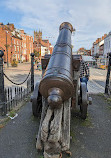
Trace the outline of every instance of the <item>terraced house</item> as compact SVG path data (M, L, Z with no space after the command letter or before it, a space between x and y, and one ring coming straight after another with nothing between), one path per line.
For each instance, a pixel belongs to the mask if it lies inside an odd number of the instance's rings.
M30 53L34 52L33 51L33 37L25 33L24 30L16 29L13 24L7 23L9 24L5 25L2 23L0 23L0 49L4 50L4 62L12 63L10 62L14 59L16 59L16 61L21 61L19 62L27 61L25 62L30 61Z

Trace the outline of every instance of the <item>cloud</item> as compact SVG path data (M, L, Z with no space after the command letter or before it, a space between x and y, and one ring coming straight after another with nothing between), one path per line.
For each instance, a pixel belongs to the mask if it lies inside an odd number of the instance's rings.
M110 0L102 0L104 1L98 0L69 0L71 1L65 0L35 0L21 0L17 1L13 0L6 0L5 2L5 6L11 10L21 14L21 21L17 22L19 23L21 27L25 28L26 30L30 32L35 29L39 30L40 28L43 32L44 39L46 37L56 37L49 40L54 44L55 44L59 31L58 29L60 25L63 21L67 21L71 23L76 29L77 30L74 37L72 38L72 42L75 47L76 51L79 47L85 47L89 49L92 45L92 43L97 39L95 38L101 37L104 33L108 33L110 31L111 25L111 19L110 21L111 13L111 9L110 11L111 5Z

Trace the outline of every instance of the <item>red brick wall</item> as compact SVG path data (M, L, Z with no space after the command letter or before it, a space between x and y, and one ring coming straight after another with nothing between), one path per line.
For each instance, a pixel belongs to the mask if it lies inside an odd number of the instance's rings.
M8 62L11 63L12 59L15 58L16 58L17 62L19 60L21 60L21 57L22 53L25 58L25 60L30 61L30 53L34 52L33 51L33 37L29 35L25 34L24 35L24 30L21 30L22 36L22 38L17 37L19 36L13 35L12 35L11 31L15 30L14 29L14 25L12 24L8 25L0 25L0 49L6 50L4 52L4 62L7 62L7 58L6 43L6 39L7 37L8 55ZM26 54L24 54L24 49L26 52Z
M1 27L0 25L0 47L4 48L2 49L5 50L4 53L4 62L7 62L7 58L6 45L7 45L8 55L8 62L10 62L11 58L11 32L9 31L4 27ZM7 43L6 42L6 37L7 39Z
M17 61L21 60L22 46L22 39L14 37L13 35L12 37L12 59L14 59L14 57Z
M30 61L31 59L30 55L33 51L33 37L29 35L26 35L26 50L27 54L26 52L27 56L27 61Z

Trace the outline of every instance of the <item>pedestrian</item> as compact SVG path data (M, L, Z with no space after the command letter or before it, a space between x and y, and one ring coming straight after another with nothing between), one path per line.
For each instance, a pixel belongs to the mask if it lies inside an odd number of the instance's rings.
M80 82L85 82L87 87L87 83L89 79L90 74L89 71L89 67L87 62L83 60L82 56L80 56ZM88 92L88 89L87 90Z

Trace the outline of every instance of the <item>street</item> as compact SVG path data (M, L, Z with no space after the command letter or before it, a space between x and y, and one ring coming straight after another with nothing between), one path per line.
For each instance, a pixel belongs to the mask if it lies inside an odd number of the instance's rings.
M4 72L7 76L12 81L16 83L22 83L27 77L30 71L31 67L31 63L22 63L20 64L19 62L18 67L11 67L11 65L8 69L6 64L4 67ZM12 83L5 77L4 78L4 87L6 88L11 87L12 89L12 95L14 98L15 94L15 87L19 87L18 86ZM34 84L41 79L41 71L39 71L37 70L37 66L35 63L34 70ZM24 83L19 86L21 87L22 85L22 89L27 88L27 81L25 82ZM29 80L31 77L31 73L28 78Z
M6 65L4 67L4 73L13 81L17 83L20 83L24 81L28 75L30 71L31 67L31 63L18 63L18 67L11 67L11 65L8 69ZM39 71L37 70L37 66L35 63L34 70L34 78L35 82L41 79L41 71ZM13 84L4 77L4 83L5 87L10 87L10 86L14 87L15 85ZM25 89L27 85L26 82L20 86L23 86ZM29 77L30 79L30 76Z

